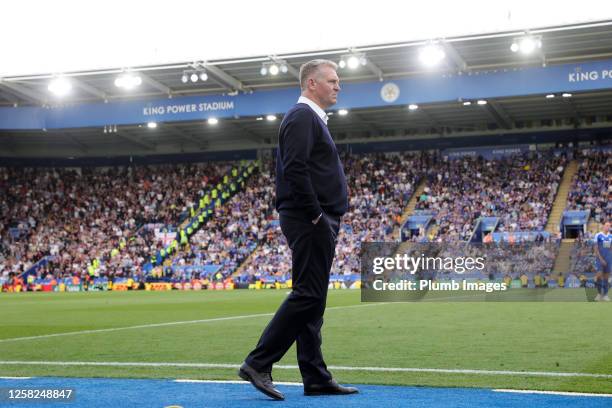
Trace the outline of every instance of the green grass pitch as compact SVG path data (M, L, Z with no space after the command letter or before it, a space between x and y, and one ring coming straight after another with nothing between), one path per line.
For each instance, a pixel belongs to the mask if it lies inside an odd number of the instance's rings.
M359 291L330 291L323 332L323 349L328 365L339 366L397 367L612 374L612 304L579 302L520 303L480 302L441 303L437 302L361 304ZM0 295L0 339L170 322L273 313L288 291L243 291L50 293L20 293ZM147 327L135 329L0 342L1 361L159 362L239 364L254 345L271 316L256 316L241 319ZM354 383L531 389L612 393L611 378L569 377L544 377L529 375L364 371L335 370L334 375L341 382ZM0 376L43 376L236 379L235 369L178 367L111 367L32 365L1 363ZM274 369L273 376L278 381L300 381L297 369ZM293 347L279 364L296 365L295 351Z

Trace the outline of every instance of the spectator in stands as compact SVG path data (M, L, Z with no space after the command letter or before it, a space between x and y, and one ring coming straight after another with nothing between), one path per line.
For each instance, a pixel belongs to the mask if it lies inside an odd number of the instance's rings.
M604 219L612 217L612 174L610 170L612 167L612 149L602 150L593 150L585 149L577 156L580 161L578 170L572 181L572 186L568 198L567 210L584 210L588 211L595 222L602 223Z

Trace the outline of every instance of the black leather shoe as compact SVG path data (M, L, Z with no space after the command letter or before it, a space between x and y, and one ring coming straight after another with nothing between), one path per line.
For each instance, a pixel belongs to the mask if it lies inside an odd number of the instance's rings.
M304 395L308 396L327 395L341 395L354 394L359 392L357 388L351 387L347 387L340 385L333 379L327 383L323 384L315 384L304 387Z
M266 372L257 372L254 368L250 367L247 363L243 363L238 372L238 374L243 380L248 381L259 391L272 398L278 400L284 400L284 395L274 387L273 381L270 373Z

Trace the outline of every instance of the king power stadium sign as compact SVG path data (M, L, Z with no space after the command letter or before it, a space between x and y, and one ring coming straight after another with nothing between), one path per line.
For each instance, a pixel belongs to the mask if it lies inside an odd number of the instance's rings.
M607 69L584 71L582 69L580 66L575 68L575 72L568 73L568 82L573 83L590 81L607 80L612 80L612 69Z
M162 105L148 106L143 108L143 116L147 117L151 116L166 115L166 114L173 115L196 112L212 112L232 110L234 109L234 101L216 101L214 102L202 102L202 103Z
M592 62L538 67L532 67L461 73L435 72L403 78L391 79L381 82L375 81L343 84L343 90L334 109L350 109L413 104L420 104L507 97L612 89L612 59ZM284 113L297 101L300 91L296 83L296 87L259 91L247 94L227 95L188 96L153 100L129 101L62 106L47 108L38 107L0 108L0 130L30 130L90 127L101 127L107 125L130 125L151 122L205 120L211 118L245 117Z

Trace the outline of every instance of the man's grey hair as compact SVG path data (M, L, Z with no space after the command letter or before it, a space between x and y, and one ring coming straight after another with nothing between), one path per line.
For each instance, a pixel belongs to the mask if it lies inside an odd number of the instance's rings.
M334 61L323 59L316 59L307 62L303 64L300 68L299 76L300 80L300 86L302 90L306 89L307 85L307 80L323 66L328 66L336 70L338 69L338 65Z

